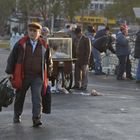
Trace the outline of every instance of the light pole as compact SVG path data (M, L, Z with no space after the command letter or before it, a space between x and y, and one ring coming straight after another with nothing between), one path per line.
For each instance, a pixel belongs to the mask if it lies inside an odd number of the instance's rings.
M81 21L83 27L83 23L84 13L84 6L85 0L82 0L82 6L81 17Z
M52 12L51 17L51 33L53 36L54 28L54 14Z

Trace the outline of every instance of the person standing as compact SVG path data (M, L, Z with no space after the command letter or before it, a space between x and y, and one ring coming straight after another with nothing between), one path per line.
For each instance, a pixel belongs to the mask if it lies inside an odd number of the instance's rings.
M21 115L23 111L23 108L26 92L29 88L31 89L32 103L32 115L33 127L37 127L43 124L42 123L40 119L41 119L42 109L42 98L41 94L45 93L47 88L47 83L48 79L47 74L52 65L51 55L49 54L48 53L49 49L47 44L45 40L44 40L40 37L41 33L42 26L38 23L37 22L33 22L28 24L28 35L20 39L15 45L8 58L7 62L6 73L10 75L11 79L11 82L16 89L16 96L14 104L14 115L13 122L16 123L20 123L21 121Z
M76 89L85 90L87 89L88 79L88 67L89 61L91 50L91 44L89 38L85 36L82 32L80 27L77 27L75 30L76 38L74 43L75 47L76 57L77 59L75 65L75 84L73 88Z
M116 54L119 60L119 64L117 74L117 80L125 80L125 78L132 80L133 80L133 78L131 72L131 62L129 57L130 53L130 51L129 40L127 39L128 33L128 26L126 24L122 24L120 27L120 31L117 33L116 38ZM126 77L123 76L125 71L126 71Z
M134 57L138 59L138 62L136 74L136 83L140 83L140 29L136 34L135 46L134 53Z
M47 41L48 36L50 35L50 31L49 28L44 26L45 27L42 27L41 33L41 37L45 40Z
M95 37L96 32L93 26L91 25L89 25L87 29L88 33L87 31L86 36L90 39L91 43L91 48L92 46L91 51L91 52L89 64L89 70L94 70L95 63L94 62L93 49L93 45L95 40L94 35Z

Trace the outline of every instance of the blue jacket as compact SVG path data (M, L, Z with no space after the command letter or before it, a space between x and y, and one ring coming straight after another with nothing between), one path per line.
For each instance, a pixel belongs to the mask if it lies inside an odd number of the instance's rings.
M88 32L86 35L90 40L91 42L92 48L95 40L93 33Z
M97 32L95 36L95 39L99 38L105 35L106 35L106 29L102 29L98 31Z
M130 53L130 48L128 39L126 38L124 34L120 31L119 31L116 36L116 55L118 56L125 55L129 55Z

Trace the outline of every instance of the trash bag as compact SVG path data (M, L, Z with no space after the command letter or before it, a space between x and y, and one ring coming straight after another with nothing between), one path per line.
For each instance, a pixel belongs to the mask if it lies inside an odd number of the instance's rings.
M9 79L8 77L5 78L0 81L0 108L3 107L8 107L11 103L12 105L15 95L14 88L13 90L12 86L8 85Z

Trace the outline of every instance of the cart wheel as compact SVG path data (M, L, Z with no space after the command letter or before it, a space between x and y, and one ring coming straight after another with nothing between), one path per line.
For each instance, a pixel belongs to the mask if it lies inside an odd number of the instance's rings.
M72 73L68 74L64 74L64 81L62 83L64 84L62 86L68 90L70 90L72 86L73 81L73 77Z

